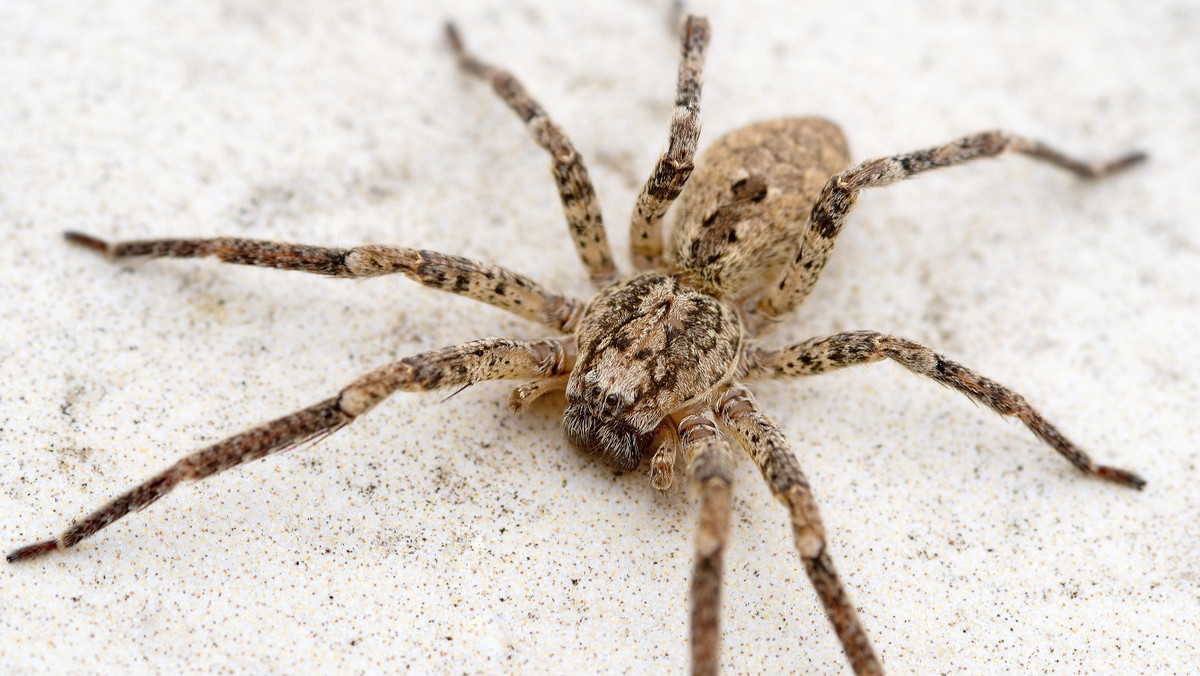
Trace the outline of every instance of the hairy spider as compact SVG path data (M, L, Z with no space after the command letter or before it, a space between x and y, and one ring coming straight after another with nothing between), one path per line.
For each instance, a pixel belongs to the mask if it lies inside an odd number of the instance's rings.
M834 567L812 490L778 425L767 417L743 383L756 379L807 376L889 358L1007 416L1016 416L1036 435L1084 472L1140 490L1146 482L1132 472L1097 464L1037 412L1022 396L908 339L869 331L849 331L770 349L758 342L758 335L803 302L815 284L860 190L893 183L928 170L1014 150L1088 178L1106 177L1142 161L1138 152L1099 165L1075 160L1046 145L1001 131L983 132L928 149L850 165L845 138L833 122L811 117L771 120L739 129L717 140L695 164L702 68L710 31L704 18L687 17L669 143L637 200L631 223L632 255L639 272L622 276L613 262L592 184L573 144L513 76L470 55L452 25L446 37L463 70L489 83L552 158L552 168L575 247L599 292L588 304L552 292L523 276L496 266L429 251L379 244L342 249L231 238L110 242L70 231L66 239L115 259L137 256L218 257L221 261L352 278L401 273L423 285L485 302L549 327L562 335L534 340L488 338L416 355L381 367L357 379L329 399L196 451L86 517L56 537L11 551L10 563L70 547L127 514L149 505L185 480L195 480L329 434L352 422L395 392L461 388L485 380L520 379L509 404L519 412L543 394L566 390L564 426L571 445L625 471L648 464L650 483L662 491L672 486L676 456L682 452L701 503L691 595L692 671L703 675L717 672L722 561L729 528L731 491L730 442L747 452L790 517L796 547L856 674L882 673L881 666ZM661 220L675 199L680 199L669 244L664 246Z

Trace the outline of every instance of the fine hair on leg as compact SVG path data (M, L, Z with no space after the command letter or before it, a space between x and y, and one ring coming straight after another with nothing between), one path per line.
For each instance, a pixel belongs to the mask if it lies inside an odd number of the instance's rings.
M930 378L961 393L1001 415L1017 417L1037 436L1082 471L1118 484L1138 489L1144 488L1145 480L1131 471L1098 464L1047 420L1018 393L963 366L911 340L869 331L853 331L815 338L777 350L753 349L746 360L753 365L746 378L787 377L816 375L840 368L891 359L913 372Z
M779 281L758 304L756 311L771 318L791 312L805 300L815 285L828 260L840 232L862 189L886 186L930 170L958 165L976 159L994 157L1006 151L1016 152L1051 164L1085 179L1099 179L1118 173L1145 160L1146 156L1143 152L1133 152L1109 161L1091 163L1073 158L1043 143L1001 131L989 131L961 138L941 146L864 162L829 179L812 209L809 222L793 258L787 265Z
M336 396L304 409L250 429L187 455L169 468L107 503L54 538L18 548L7 555L8 562L31 558L59 549L69 548L126 515L150 505L185 480L194 481L309 441L319 440L345 426L397 391L416 392L454 387L465 387L480 381L555 375L569 369L574 346L563 338L525 342L495 338L474 341L413 356L371 371L346 387Z
M482 61L466 50L460 34L452 22L445 25L447 41L464 71L489 83L495 92L520 118L535 141L551 155L552 170L570 232L578 253L595 285L605 286L615 280L618 274L612 256L596 193L583 160L568 137L512 74Z

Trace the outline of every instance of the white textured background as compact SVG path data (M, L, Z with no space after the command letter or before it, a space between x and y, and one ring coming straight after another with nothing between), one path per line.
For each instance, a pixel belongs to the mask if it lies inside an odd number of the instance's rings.
M935 144L998 125L1094 158L1143 147L1153 161L1128 175L1093 186L1020 157L975 164L866 194L815 294L775 340L870 327L918 339L1020 391L1099 459L1141 471L1150 482L1141 494L1085 478L1015 425L891 364L755 388L793 440L823 507L836 560L885 665L894 673L1184 673L1200 661L1200 471L1200 221L1200 7L1194 2L1109 2L1068 9L1030 2L857 3L693 3L714 25L702 110L706 138L765 117L818 112L841 122L858 160ZM537 329L502 312L392 278L356 283L191 260L112 265L59 239L67 227L116 238L224 234L336 245L394 242L494 260L577 296L589 291L564 229L546 158L486 87L458 74L441 41L441 20L452 13L476 52L515 71L572 136L589 162L623 264L631 202L665 141L678 52L662 3L465 3L446 11L427 3L113 2L78 4L4 2L0 56L0 548L44 538L191 449L329 396L355 375L402 356L485 335L535 336ZM681 672L685 666L694 505L680 492L658 496L638 474L618 475L565 447L551 407L518 419L505 411L506 386L486 383L453 397L399 396L330 440L187 486L66 553L0 569L0 671L15 672L566 672ZM727 570L724 659L728 673L846 672L840 649L793 552L784 519L748 462L741 462Z

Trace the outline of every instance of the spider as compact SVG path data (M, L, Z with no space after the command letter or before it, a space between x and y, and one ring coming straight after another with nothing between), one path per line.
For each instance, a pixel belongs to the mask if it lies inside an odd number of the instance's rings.
M587 303L552 292L531 279L500 267L436 252L383 244L344 249L233 238L109 241L70 231L65 239L114 259L133 257L214 257L227 262L354 278L400 273L425 286L473 298L541 324L559 335L532 340L486 338L420 354L374 369L326 400L196 451L75 523L57 537L15 549L6 556L11 563L72 547L125 515L150 505L177 486L336 432L396 392L462 388L485 380L520 379L508 402L518 413L545 394L565 391L564 429L570 445L626 472L648 465L648 480L658 490L671 488L679 454L701 503L691 590L692 669L697 674L715 674L719 665L720 586L731 511L731 446L745 450L788 513L796 547L855 674L882 674L882 667L835 568L813 491L779 426L766 415L744 383L758 379L808 376L887 359L960 392L1002 415L1015 417L1076 467L1091 475L1140 490L1146 482L1134 472L1097 464L1017 393L911 340L872 331L850 331L771 348L758 338L806 299L815 284L862 189L882 187L926 171L1012 151L1092 179L1113 175L1145 159L1135 152L1105 163L1082 162L1041 143L1001 131L978 133L940 146L851 165L843 132L828 120L805 116L757 123L726 134L697 159L701 78L709 35L707 20L689 15L683 24L681 57L668 144L639 195L630 223L634 274L621 274L615 266L588 171L569 139L512 75L471 55L452 23L445 27L449 45L463 71L490 84L552 158L552 169L575 248L599 292ZM672 233L664 243L663 216L678 199Z

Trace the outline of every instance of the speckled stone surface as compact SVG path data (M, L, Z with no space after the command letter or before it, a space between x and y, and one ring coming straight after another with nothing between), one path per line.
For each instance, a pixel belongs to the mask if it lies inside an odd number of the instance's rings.
M754 388L791 437L824 510L835 558L884 663L892 673L1185 673L1199 660L1200 430L1200 126L1200 8L1193 2L1094 2L1086 11L1037 3L860 3L841 14L834 3L690 3L714 25L702 109L705 138L763 118L815 112L840 121L857 160L931 145L998 126L1095 158L1143 147L1152 162L1122 177L1092 186L1020 157L976 164L865 194L820 285L772 341L867 327L918 339L1020 391L1098 459L1141 471L1150 483L1142 494L1086 479L1021 428L891 364ZM664 3L616 2L574 7L535 1L463 4L450 10L386 3L8 4L0 32L0 548L44 538L192 449L328 396L358 373L417 352L486 335L537 336L521 319L395 278L350 282L192 260L111 265L60 240L65 228L122 238L223 234L337 245L387 241L489 259L580 297L590 290L567 237L545 157L485 86L459 75L441 42L443 11L454 15L474 50L516 72L574 139L590 166L620 262L626 264L628 212L666 137L677 55ZM280 673L680 673L687 663L687 600L695 507L682 491L658 496L639 474L616 475L564 446L553 404L518 419L505 410L506 386L486 383L453 396L398 396L332 438L186 487L68 552L0 569L0 671L7 673L275 672ZM848 669L790 543L784 517L747 461L740 462L727 572L724 653L726 673L834 673Z

